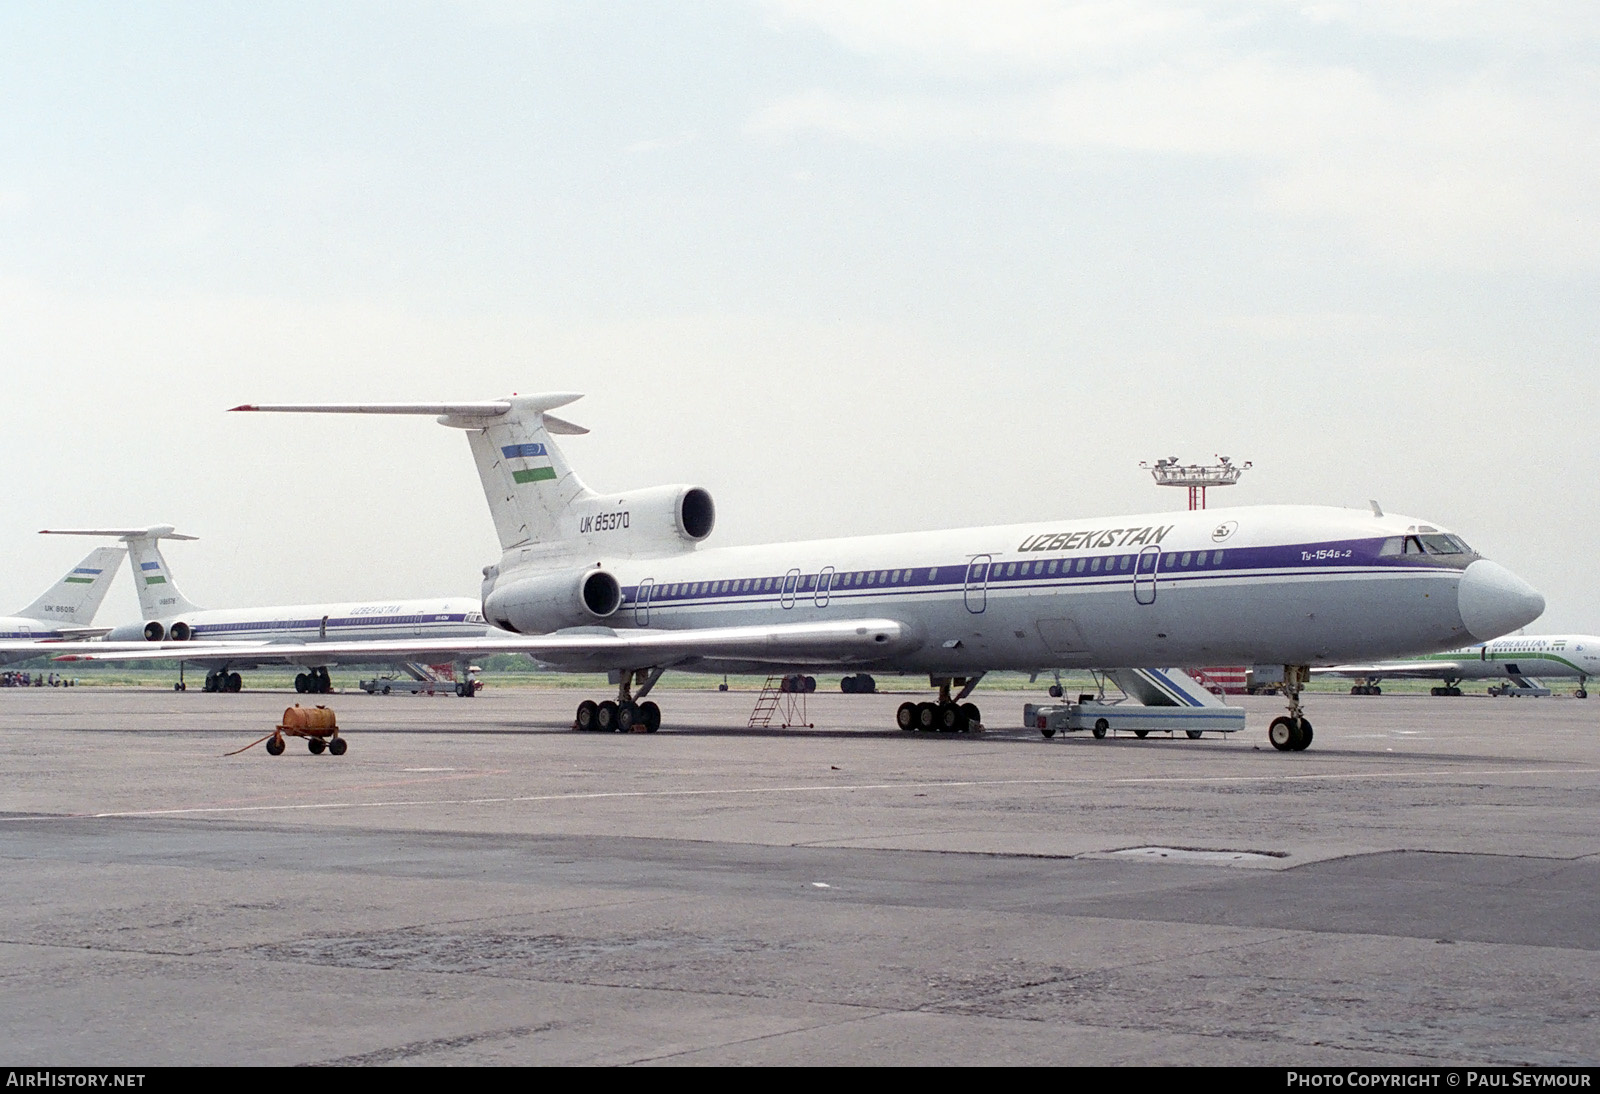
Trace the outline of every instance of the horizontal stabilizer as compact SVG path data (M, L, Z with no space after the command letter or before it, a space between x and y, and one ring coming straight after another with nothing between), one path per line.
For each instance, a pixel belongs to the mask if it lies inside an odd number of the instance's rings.
M166 539L191 541L200 538L195 536L177 533L172 526L161 525L142 528L61 529L42 529L39 534L114 537L124 539Z

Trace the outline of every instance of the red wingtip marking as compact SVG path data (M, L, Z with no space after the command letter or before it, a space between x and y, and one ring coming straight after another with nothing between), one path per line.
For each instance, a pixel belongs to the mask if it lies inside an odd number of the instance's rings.
M245 404L228 409L228 412L251 411L257 411L257 406L249 404Z

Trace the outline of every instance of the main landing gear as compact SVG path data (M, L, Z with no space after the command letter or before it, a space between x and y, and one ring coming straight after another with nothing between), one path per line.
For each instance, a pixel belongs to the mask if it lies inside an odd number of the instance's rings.
M324 667L318 667L296 675L294 683L296 692L312 694L328 694L334 691L328 669Z
M968 678L930 678L930 682L939 688L939 702L903 703L897 710L896 721L900 730L915 731L967 732L981 725L980 709L974 704L962 701L973 691L983 674ZM961 687L961 691L952 698L952 686Z
M1351 686L1350 695L1369 695L1374 696L1383 694L1379 685L1381 677L1367 677L1364 683Z
M225 669L207 671L202 691L209 692L231 692L236 693L242 690L242 679L238 673L230 672Z
M607 700L597 703L588 699L578 705L573 730L591 732L657 732L661 724L661 710L653 701L641 701L659 679L665 669L631 670L620 673L618 697L616 701ZM637 694L631 689L636 682L639 686Z
M1444 686L1431 688L1430 692L1434 697L1449 696L1460 697L1462 693L1459 687L1460 678L1445 678Z
M1300 693L1309 676L1309 666L1285 666L1283 692L1289 700L1289 712L1287 716L1280 716L1271 722L1268 733L1269 740L1275 749L1282 751L1298 751L1306 749L1312 742L1313 732L1311 723L1303 717L1299 701Z
M1577 688L1574 692L1574 698L1584 699L1588 698L1586 689L1587 675L1580 675Z

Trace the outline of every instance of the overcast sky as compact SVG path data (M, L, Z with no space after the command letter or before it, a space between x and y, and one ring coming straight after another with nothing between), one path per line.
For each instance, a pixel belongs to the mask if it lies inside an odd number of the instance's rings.
M590 393L563 413L594 431L561 443L590 486L607 491L670 481L704 484L718 500L717 544L1181 509L1182 493L1155 489L1138 461L1225 453L1256 467L1212 503L1368 504L1441 522L1540 587L1550 606L1534 630L1600 631L1600 593L1587 563L1599 533L1594 377L1600 326L1600 5L1429 0L905 2L102 4L41 1L0 6L0 326L3 612L25 605L91 546L34 535L45 525L172 523L202 539L166 548L186 595L208 607L476 592L480 569L499 554L463 436L427 421L227 416L242 401L471 399L550 389ZM100 620L138 615L124 576Z

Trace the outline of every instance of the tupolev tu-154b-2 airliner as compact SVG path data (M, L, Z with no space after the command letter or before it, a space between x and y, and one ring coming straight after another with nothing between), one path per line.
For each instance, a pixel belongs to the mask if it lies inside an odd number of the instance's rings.
M1452 649L1510 632L1539 616L1545 601L1530 585L1433 522L1372 511L1310 506L1259 506L718 548L706 545L716 521L712 496L700 486L670 485L601 495L583 484L553 438L588 431L549 413L581 397L558 392L462 403L268 404L234 408L258 412L427 415L466 433L504 553L482 573L482 605L489 622L515 635L478 639L391 641L365 645L362 654L413 658L519 652L559 669L613 672L617 697L579 705L578 728L656 730L662 712L645 697L664 671L739 672L832 669L928 674L939 701L901 706L900 727L963 729L980 715L966 698L986 671L1224 664L1283 665L1289 711L1268 729L1279 750L1301 750L1312 738L1298 699L1310 667ZM304 653L343 654L340 642L307 644Z

